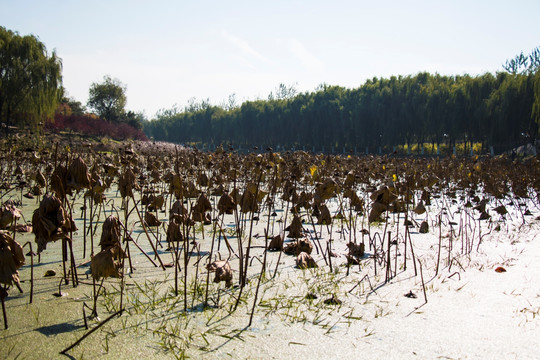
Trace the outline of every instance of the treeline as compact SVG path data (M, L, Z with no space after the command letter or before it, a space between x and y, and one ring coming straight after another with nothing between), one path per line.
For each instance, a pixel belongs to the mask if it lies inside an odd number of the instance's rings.
M396 146L428 143L454 145L458 142L464 142L469 146L473 143L481 143L486 152L489 146L494 146L498 152L512 146L536 138L538 131L538 110L533 114L535 101L538 109L540 101L540 72L521 74L500 73L477 76L444 76L436 74L420 73L414 76L401 76L384 79L373 78L357 89L323 85L313 92L301 93L292 97L244 102L240 107L227 109L204 102L181 111L173 110L161 112L154 121L145 123L144 132L155 139L179 143L194 143L202 145L232 144L237 147L272 146L280 145L287 148L325 149L356 149L363 152L367 147L371 153L380 148L388 151Z

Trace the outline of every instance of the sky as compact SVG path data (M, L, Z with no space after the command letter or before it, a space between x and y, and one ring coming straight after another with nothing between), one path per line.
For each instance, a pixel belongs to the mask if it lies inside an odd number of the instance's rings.
M182 109L191 102L206 100L215 105L225 104L233 93L238 105L247 100L265 99L282 84L293 86L300 92L314 91L321 84L358 88L370 78L413 75L424 71L446 75L476 75L501 71L504 62L522 52L527 54L540 45L540 0L477 0L317 1L275 0L271 1L99 0L88 1L66 0L0 0L0 25L21 35L35 35L45 44L49 52L55 51L63 62L63 84L69 96L86 105L90 84L103 82L104 76L110 76L126 86L127 110L144 113L148 119L154 118L157 112L175 107Z

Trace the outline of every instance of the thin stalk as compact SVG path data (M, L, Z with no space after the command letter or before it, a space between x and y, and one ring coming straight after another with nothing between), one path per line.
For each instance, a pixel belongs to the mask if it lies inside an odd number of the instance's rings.
M438 251L436 267L435 276L438 274L439 268L441 251L442 237L442 228L441 217L439 214L439 234Z
M392 232L388 231L387 251L387 261L386 259L387 265L386 270L385 283L386 283L390 280L391 276L391 271L392 273L391 266L391 233Z
M124 310L120 308L120 310L111 315L99 324L84 335L78 340L70 346L67 348L61 351L60 354L64 355L70 350L79 344L87 337L104 325L113 318L122 314Z
M262 278L263 274L265 273L268 244L268 233L266 229L265 230L265 248L263 261L261 271L258 278L255 294L248 325L249 328L252 324L253 316L254 316L255 308L257 303L258 295Z
M5 305L4 299L7 297L7 286L0 286L0 298L2 309L3 316L4 322L4 327L7 331L8 327L8 323Z
M213 235L212 240L211 247L209 255L209 265L212 261L215 241L217 230L217 222L219 221L214 221ZM204 306L207 307L208 305L208 297L210 276L210 272L208 270L207 272L205 294Z
M145 233L150 244L163 270L167 270L166 269L158 253L156 248L151 240L147 230L146 225L139 211L133 194L131 194L131 198L132 198L134 203L135 209L141 222L141 224L143 228L144 233Z

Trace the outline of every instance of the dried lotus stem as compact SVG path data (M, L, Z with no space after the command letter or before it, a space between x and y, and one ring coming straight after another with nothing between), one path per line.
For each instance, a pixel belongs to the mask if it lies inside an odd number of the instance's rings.
M143 230L154 252L154 253L158 260L163 270L167 270L166 269L160 257L154 244L151 239L146 226L145 222L142 217L139 211L137 206L137 202L135 201L133 193L131 193L131 197L134 203L134 206L140 221L143 228Z

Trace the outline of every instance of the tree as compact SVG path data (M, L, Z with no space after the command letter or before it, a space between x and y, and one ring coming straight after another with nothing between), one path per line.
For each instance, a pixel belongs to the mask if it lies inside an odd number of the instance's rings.
M273 100L277 100L292 99L297 93L296 84L291 85L287 87L284 83L280 83L278 87L276 88L275 93L271 92L268 97L268 100L272 101Z
M98 116L108 121L115 122L121 122L124 116L127 99L125 94L126 90L126 86L117 79L113 79L107 75L104 79L102 83L92 83L89 92L88 106L95 111Z
M511 59L507 60L505 64L503 64L503 69L509 73L514 75L519 74L525 75L526 74L532 74L536 72L540 67L540 47L534 48L529 55L526 55L522 52L518 55Z
M534 77L534 100L532 112L532 118L534 119L536 126L536 131L532 134L534 134L534 139L536 140L538 138L540 130L540 71L537 71Z
M74 115L79 116L83 115L86 111L85 107L82 103L71 97L64 95L61 100L57 112L61 112L65 115Z
M143 124L147 121L145 116L144 113L138 113L131 111L129 111L124 114L122 123L123 122L124 122L136 129L138 130L142 130L143 126Z
M54 51L49 55L44 44L33 35L21 36L16 32L0 27L0 121L6 132L13 124L36 126L47 118L52 116L63 93L61 72L62 68L61 59L57 57Z
M73 98L67 98L67 102L66 102L70 107L74 115L78 115L78 116L82 115L86 112L86 108L82 103L78 101Z

